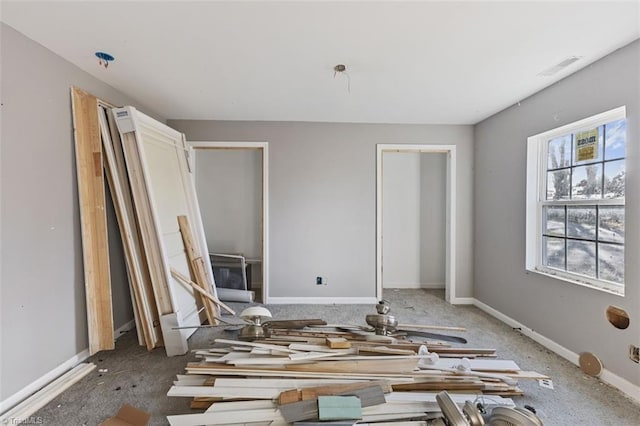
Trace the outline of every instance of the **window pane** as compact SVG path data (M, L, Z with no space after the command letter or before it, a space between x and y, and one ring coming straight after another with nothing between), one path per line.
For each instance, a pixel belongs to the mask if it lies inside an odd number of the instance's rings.
M595 129L586 129L579 131L574 134L573 153L573 165L579 165L593 162L602 161L603 143L603 138L604 126L600 126ZM595 139L591 144L585 139L589 139L586 135L586 133L591 131L598 134L594 135Z
M569 240L567 242L567 271L573 272L591 277L595 277L595 242Z
M548 162L547 169L556 169L570 166L571 160L571 134L560 137L548 141Z
M625 160L619 160L604 163L605 181L605 185L604 198L621 198L625 196Z
M573 168L572 183L572 199L584 199L601 198L602 186L602 163L594 164L583 166Z
M622 119L606 124L605 156L605 160L625 157L626 147L626 120Z
M565 268L565 240L561 238L547 237L543 237L543 265L564 270Z
M544 207L544 233L548 235L564 236L565 232L565 211L564 207Z
M569 180L570 173L569 169L547 172L547 193L546 200L562 200L569 199L569 189L570 185Z
M599 244L598 248L599 252L598 254L599 260L599 271L600 279L606 280L622 284L624 281L624 246L600 243Z
M595 206L567 206L567 236L577 238L590 239L595 240L596 236L596 210Z
M625 211L624 206L617 206L613 207L599 207L599 228L598 233L600 241L604 241L624 243L625 231Z

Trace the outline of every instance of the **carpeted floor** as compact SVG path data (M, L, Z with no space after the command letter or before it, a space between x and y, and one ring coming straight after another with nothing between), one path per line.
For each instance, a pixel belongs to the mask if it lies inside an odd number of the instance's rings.
M443 301L443 291L431 290L385 290L384 296L392 305L392 313L403 323L448 325L467 327L467 333L455 333L468 338L468 347L497 349L499 359L513 359L524 370L531 370L550 375L553 380L553 389L541 387L537 381L521 380L520 385L526 396L513 399L518 406L529 405L534 406L545 425L569 426L573 425L590 426L612 425L619 426L640 426L640 405L628 398L618 390L582 373L577 367L473 306L452 306ZM182 374L187 363L195 359L192 354L167 358L163 349L148 352L137 344L134 330L119 338L114 351L99 353L88 360L107 372L100 373L97 369L54 400L34 415L34 420L46 425L75 426L85 425L92 426L115 414L124 402L152 413L152 425L168 425L165 415L199 412L189 409L189 398L168 398L166 394L177 374ZM375 313L375 307L368 305L269 305L273 319L321 318L330 323L365 325L365 314ZM221 328L205 328L197 331L189 340L190 349L209 347L216 337L231 337ZM238 313L248 305L230 304Z

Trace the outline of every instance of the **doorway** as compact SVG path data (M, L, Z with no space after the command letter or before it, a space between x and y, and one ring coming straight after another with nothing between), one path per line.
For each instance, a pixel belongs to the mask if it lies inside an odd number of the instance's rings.
M455 289L455 219L455 174L455 145L377 144L377 256L376 260L377 276L377 297L382 298L382 287L420 288L444 288L446 301L456 304Z
M247 290L255 292L255 302L267 303L268 295L268 144L264 142L200 142L189 142L194 152L194 176L209 252L225 256L241 256L247 267L241 271ZM226 268L221 272L229 272Z

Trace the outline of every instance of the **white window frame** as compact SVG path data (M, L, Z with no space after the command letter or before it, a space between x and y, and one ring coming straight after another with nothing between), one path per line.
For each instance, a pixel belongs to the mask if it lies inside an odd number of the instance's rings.
M542 243L543 203L546 197L547 141L585 128L593 128L617 120L626 118L626 107L622 106L606 112L575 122L529 137L527 141L527 176L526 199L526 270L567 282L617 295L624 296L625 284L618 284L548 267L542 264ZM566 205L625 205L624 200L616 199L591 199L587 200L571 200Z

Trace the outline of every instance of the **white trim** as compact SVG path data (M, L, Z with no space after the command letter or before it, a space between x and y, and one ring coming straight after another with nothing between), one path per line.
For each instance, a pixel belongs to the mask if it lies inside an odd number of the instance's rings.
M376 167L377 171L376 180L376 299L381 299L383 290L382 267L382 199L383 155L384 151L419 153L447 153L446 199L446 244L445 289L445 298L448 302L453 304L457 303L456 292L456 177L456 145L405 144L376 144Z
M114 335L116 340L120 337L125 333L135 328L136 327L135 320L136 319L132 319L118 328L114 330Z
M188 141L188 144L194 148L204 148L202 149L213 148L254 148L259 149L268 147L268 142L264 141L258 142L232 141Z
M85 361L89 356L89 350L87 348L69 359L40 377L17 392L0 402L0 413L4 413L42 388L54 380L61 376L81 362Z
M579 355L550 339L525 326L525 325L478 300L474 299L473 305L510 326L517 329L523 334L577 366L579 366ZM601 381L615 387L637 402L640 402L640 387L604 368L599 377Z
M393 282L386 284L385 288L389 290L398 289L445 289L446 283L417 283L413 282L407 283Z
M69 370L90 357L88 348L87 348L48 372L19 391L0 402L0 413L3 413L31 395ZM126 332L135 328L135 320L131 320L126 323L114 331L115 338L116 340Z
M271 297L269 300L269 304L377 304L379 299L380 298L364 297Z
M621 106L611 110L591 116L587 118L580 120L534 135L533 137L548 139L578 130L584 128L588 128L600 125L626 117L626 106Z
M458 297L454 298L449 301L452 305L471 305L475 304L475 299L472 297Z
M196 149L262 149L262 198L263 202L262 217L262 222L263 226L262 233L262 300L264 304L270 303L268 287L269 283L269 160L268 142L246 142L240 141L236 142L230 141L187 141L191 148ZM195 170L192 177L195 179Z
M81 363L53 381L10 410L4 413L0 418L0 424L20 424L24 423L31 424L33 423L32 415L45 406L63 392L68 389L96 368L96 365L92 363ZM41 423L42 418L36 418L34 423Z

